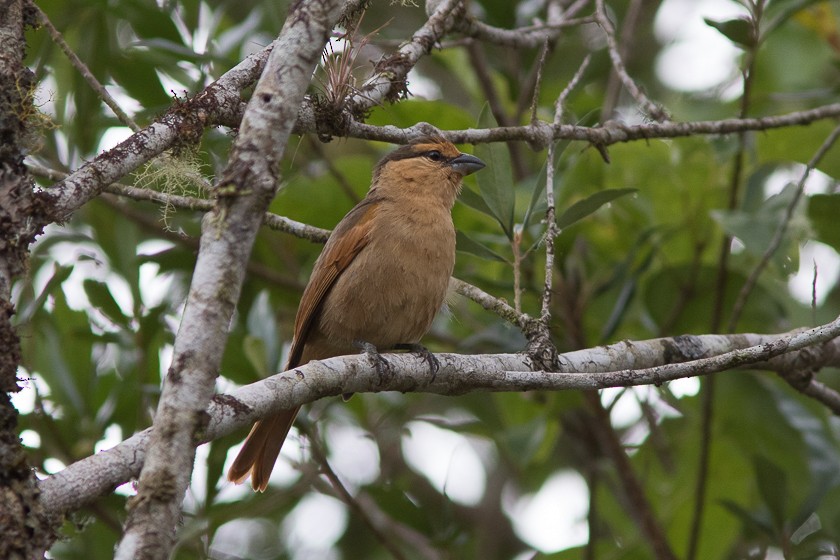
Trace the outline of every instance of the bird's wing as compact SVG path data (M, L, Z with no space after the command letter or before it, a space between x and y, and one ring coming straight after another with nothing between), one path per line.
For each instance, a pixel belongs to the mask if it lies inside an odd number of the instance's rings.
M296 316L294 337L286 369L298 366L310 332L330 289L341 274L368 243L373 218L380 200L373 198L366 198L350 211L336 227L316 263L308 284L304 291ZM284 441L299 410L298 406L291 410L284 410L268 418L256 422L228 473L228 479L238 484L251 475L253 489L263 492L268 486L269 478Z
M309 334L320 312L324 299L338 278L368 243L374 216L382 200L370 197L364 199L345 216L332 233L322 253L316 262L313 272L301 298L295 322L294 336L286 369L298 366Z

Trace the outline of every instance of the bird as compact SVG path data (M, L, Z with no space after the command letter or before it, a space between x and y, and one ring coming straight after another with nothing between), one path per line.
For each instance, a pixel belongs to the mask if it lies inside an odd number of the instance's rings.
M333 230L315 264L301 298L295 320L293 338L284 372L314 360L357 353L361 350L372 354L397 348L425 351L419 343L444 303L449 280L454 268L456 235L451 210L461 189L463 177L484 168L486 164L475 156L461 152L449 141L439 135L424 135L384 156L374 168L370 188L364 199L349 211ZM267 488L270 474L300 407L256 421L228 472L228 480L241 485L250 476L253 489L262 492Z

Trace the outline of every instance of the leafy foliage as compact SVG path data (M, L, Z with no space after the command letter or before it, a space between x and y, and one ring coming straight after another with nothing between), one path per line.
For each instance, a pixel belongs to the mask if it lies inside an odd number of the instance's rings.
M648 558L651 552L628 509L614 465L599 447L591 413L577 394L485 394L457 397L381 394L312 404L284 455L269 491L256 495L224 483L223 471L241 436L226 437L200 447L175 558L383 558L389 556L361 518L335 498L310 451L317 443L352 493L424 544L452 558L527 558L535 548L540 558L596 558ZM716 304L728 315L746 278L758 263L792 199L799 176L835 124L824 122L734 137L702 137L617 144L609 148L609 165L595 147L568 142L554 163L558 224L554 333L561 351L618 340L710 332ZM14 288L26 383L19 401L32 464L46 474L150 425L193 268L201 215L184 209L162 215L160 205L105 194L60 226L51 227L32 249L31 273ZM772 548L791 558L812 558L840 547L839 423L828 411L763 372L728 372L718 377L712 418L707 502L697 559L760 558ZM39 4L91 71L143 125L186 94L195 93L278 33L288 3L262 2L38 0ZM515 301L514 275L520 278L522 311L538 312L544 261L546 153L493 142L473 149L489 167L469 180L453 216L459 232L456 276L508 301ZM754 117L818 107L837 99L838 75L837 17L828 3L774 0L756 31L746 9L735 19L710 13L707 22L738 48L737 67L755 53L749 108ZM674 550L683 557L692 526L703 410L697 389L676 385L604 395L620 439ZM218 390L255 381L281 368L300 294L320 246L264 228L257 239L223 362ZM833 318L840 302L836 279L820 285L815 307L792 296L787 284L801 266L823 276L831 265L799 258L802 249L819 241L840 250L837 185L840 162L836 146L823 158L785 237L738 320L737 331L779 332ZM283 185L270 210L314 226L330 228L366 193L372 168L389 147L373 141L300 139L290 146L281 167ZM43 131L43 144L30 160L58 170L74 169L126 132L43 31L31 31L29 63L40 79L44 107L59 127ZM496 126L475 61L461 48L436 50L418 66L409 83L413 99L374 108L367 123L408 127L425 120L443 129ZM565 105L565 122L594 125L607 98L613 67L594 24L581 24L561 34L546 62L535 111L545 118L587 54L593 59ZM645 3L626 61L629 73L679 121L737 117L736 81L697 94L671 89L654 65L666 48L650 29L660 2ZM523 335L466 300L455 296L425 341L435 351L486 353L521 351ZM589 498L588 540L561 540L569 527L553 527L536 540L524 525L535 517L516 518L554 475L578 472L577 493ZM514 124L527 124L539 51L481 44L494 97ZM113 554L129 486L67 521L53 558L105 558ZM380 29L355 60L359 74L425 21L424 9L378 1L366 15L359 33ZM540 2L473 1L475 11L489 24L510 27L544 16ZM208 182L228 157L230 130L207 130L195 155ZM169 178L140 173L124 181L163 191ZM738 239L720 285L720 247L725 234ZM736 206L728 206L735 165L742 165ZM635 119L637 103L622 95L617 113ZM436 466L412 460L410 448L420 446ZM615 21L625 21L626 2L610 2ZM548 517L572 506L556 493ZM837 372L824 371L820 380L840 389ZM459 454L475 459L461 475ZM423 557L422 547L407 553L408 558ZM814 17L814 10L828 10L829 19Z

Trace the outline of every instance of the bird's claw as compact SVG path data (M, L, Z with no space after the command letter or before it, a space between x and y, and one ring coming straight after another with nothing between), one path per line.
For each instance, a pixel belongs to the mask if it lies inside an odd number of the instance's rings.
M381 383L393 375L390 364L379 352L375 345L364 341L358 341L354 344L361 349L367 356L372 365L375 369L379 377Z
M431 376L431 381L433 383L440 368L440 362L434 355L434 354L421 344L417 343L405 343L403 344L398 344L395 348L406 350L413 353L419 354L422 359L429 365Z

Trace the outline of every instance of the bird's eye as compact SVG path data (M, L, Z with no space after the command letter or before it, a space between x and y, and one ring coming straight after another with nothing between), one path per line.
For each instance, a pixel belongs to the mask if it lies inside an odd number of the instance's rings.
M437 162L437 161L441 161L443 157L441 153L437 150L433 150L426 153L426 157L427 157L431 160Z

